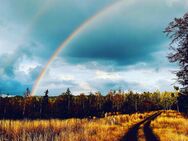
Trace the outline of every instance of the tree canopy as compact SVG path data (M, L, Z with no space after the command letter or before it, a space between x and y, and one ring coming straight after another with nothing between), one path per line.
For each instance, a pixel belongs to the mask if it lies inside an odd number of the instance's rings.
M170 47L171 53L169 53L168 58L170 62L174 63L178 63L179 67L180 67L178 71L175 72L177 77L177 81L184 87L182 89L181 87L181 92L184 94L188 95L188 13L186 13L183 17L179 18L175 18L174 21L170 22L168 26L164 31L168 37L172 40L170 44Z

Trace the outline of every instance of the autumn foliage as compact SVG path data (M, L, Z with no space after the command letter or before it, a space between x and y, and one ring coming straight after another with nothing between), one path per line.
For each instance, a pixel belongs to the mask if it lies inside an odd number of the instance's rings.
M24 97L20 96L10 97L0 97L0 118L3 119L26 119L24 118L31 119L46 119L57 118L61 119L70 118L86 118L84 117L90 118L94 116L97 117L103 117L106 115L113 115L121 113L122 114L128 114L136 112L142 112L154 110L167 109L177 109L177 93L167 92L159 92L159 91L152 93L147 92L140 94L130 91L126 93L125 92L117 91L109 92L105 97L99 93L92 94L88 95L81 94L77 96L71 94L70 89L68 91L58 96L48 97L48 95L42 96L30 96Z

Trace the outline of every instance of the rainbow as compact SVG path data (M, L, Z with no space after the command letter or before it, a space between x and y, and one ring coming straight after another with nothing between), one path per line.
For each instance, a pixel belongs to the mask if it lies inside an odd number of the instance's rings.
M98 12L93 16L88 19L76 29L73 33L69 35L67 39L57 48L49 60L40 73L38 77L35 81L33 86L31 94L32 96L35 95L41 81L45 75L49 67L52 63L56 57L57 57L64 47L65 47L80 33L84 31L84 29L85 29L96 19L104 15L110 11L118 5L125 0L119 0L109 5L100 11Z

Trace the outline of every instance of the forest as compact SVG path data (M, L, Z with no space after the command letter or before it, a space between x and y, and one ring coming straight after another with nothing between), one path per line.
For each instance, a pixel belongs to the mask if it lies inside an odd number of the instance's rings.
M25 96L5 97L0 97L0 118L3 119L43 119L58 118L62 119L69 118L85 118L100 117L104 117L108 115L127 114L138 112L143 112L155 110L169 109L173 109L183 111L181 103L178 104L178 91L174 92L163 92L157 91L152 93L148 92L140 93L142 94L131 92L133 91L125 92L121 90L115 91L110 91L107 95L103 96L100 92L92 93L88 95L82 94L76 96L71 93L70 89L67 89L67 91L58 96L54 96L52 97L48 96L48 90L46 91L44 96L30 96L29 94L25 94Z

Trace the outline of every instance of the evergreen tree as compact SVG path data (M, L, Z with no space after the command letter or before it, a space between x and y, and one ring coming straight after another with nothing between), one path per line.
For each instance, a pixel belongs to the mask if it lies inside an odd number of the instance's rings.
M31 90L30 92L29 88L27 88L24 94L24 97L29 97L31 94Z
M44 92L45 94L45 95L42 100L42 104L41 111L42 118L48 118L49 113L49 109L47 108L49 108L48 103L48 93L49 93L48 89Z

